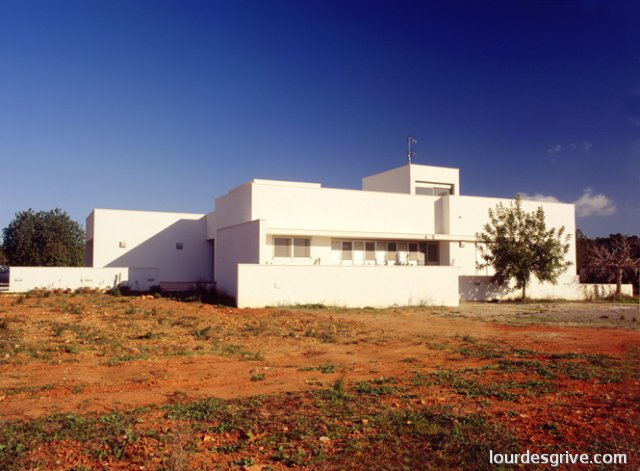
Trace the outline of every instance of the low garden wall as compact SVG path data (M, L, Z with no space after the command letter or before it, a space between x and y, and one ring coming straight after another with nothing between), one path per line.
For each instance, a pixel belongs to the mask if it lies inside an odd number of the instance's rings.
M457 267L441 266L335 266L311 265L307 266L238 264L238 290L236 299L238 307L261 307L269 305L318 304L348 307L385 307L395 305L405 306L412 305L457 306L459 302L458 291L458 271Z
M561 276L556 284L542 283L536 280L531 281L526 290L527 298L534 299L554 299L587 301L596 299L605 298L615 293L616 284L590 284L580 283L578 276ZM492 283L490 276L459 276L459 285L460 299L468 301L482 301L496 299L518 299L521 295L521 290L507 290ZM622 289L622 295L632 296L633 288L631 284L623 284Z
M90 267L11 267L8 292L24 292L36 289L76 289L80 288L109 289L118 285L126 285L137 291L147 291L150 286L157 285L157 269L151 268L145 268L141 269L122 267L96 268Z

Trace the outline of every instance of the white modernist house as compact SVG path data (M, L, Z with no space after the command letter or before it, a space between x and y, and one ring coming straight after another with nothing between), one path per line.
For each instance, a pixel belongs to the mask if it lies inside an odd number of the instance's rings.
M508 205L514 200L460 195L459 169L409 164L395 169L364 178L361 190L323 188L321 184L255 179L235 188L215 200L215 211L208 214L193 214L95 209L87 219L87 264L93 267L128 267L128 284L142 291L155 284L167 288L196 283L215 283L217 288L235 299L239 307L316 303L345 306L376 306L429 304L455 306L460 299L479 300L507 295L491 286L489 270L476 268L481 254L475 236L488 220L488 210L500 203ZM586 286L579 284L575 271L575 247L573 237L567 259L573 264L555 285L533 282L528 291L531 297L584 299ZM543 205L548 227L564 226L568 234L575 234L575 210L572 204L523 201L524 210L531 211Z

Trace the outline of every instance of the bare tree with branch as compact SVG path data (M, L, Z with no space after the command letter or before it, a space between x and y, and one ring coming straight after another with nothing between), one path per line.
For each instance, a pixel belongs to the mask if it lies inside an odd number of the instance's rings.
M615 280L616 286L615 298L620 298L622 281L625 271L630 270L637 276L640 272L640 258L634 256L634 252L631 245L625 236L619 236L614 238L611 244L603 245L595 245L591 247L587 262L586 269L596 275L606 277L610 282Z

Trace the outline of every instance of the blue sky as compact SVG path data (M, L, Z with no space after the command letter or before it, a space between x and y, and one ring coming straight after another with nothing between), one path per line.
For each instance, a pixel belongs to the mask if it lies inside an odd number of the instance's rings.
M62 208L81 223L93 207L198 212L211 212L214 198L253 177L315 181L329 187L359 188L361 177L405 164L407 134L418 138L416 163L460 168L462 194L513 197L518 191L534 198L577 202L577 226L591 237L615 233L640 234L640 2L595 1L558 2L478 1L202 1L58 1L0 0L0 227L5 227L19 210Z

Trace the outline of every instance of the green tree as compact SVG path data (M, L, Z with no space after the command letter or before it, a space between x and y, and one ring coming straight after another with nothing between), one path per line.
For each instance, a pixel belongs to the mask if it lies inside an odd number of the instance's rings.
M542 282L547 281L555 284L559 276L572 264L564 259L568 252L570 235L564 235L565 227L547 229L543 207L529 214L522 209L521 197L517 194L515 202L506 207L501 203L496 206L495 210L489 208L489 222L483 227L484 231L475 235L480 244L483 262L478 264L479 268L493 267L494 271L493 281L503 286L508 285L511 280L515 280L515 289L522 289L522 299L526 299L526 288L532 275Z
M16 266L83 266L84 250L84 231L78 223L72 220L66 212L56 208L55 210L35 212L31 209L17 213L9 225L3 229L3 251L9 265Z

